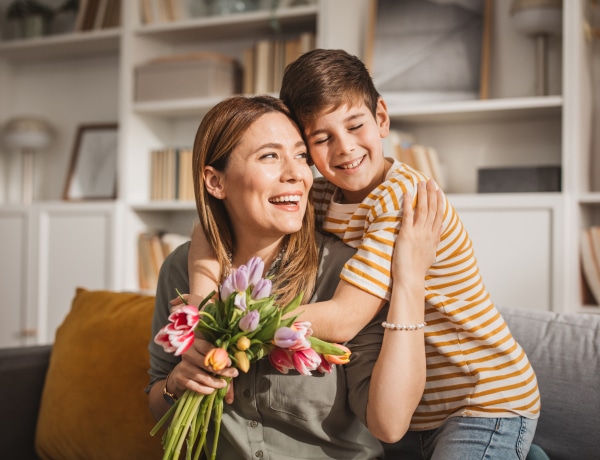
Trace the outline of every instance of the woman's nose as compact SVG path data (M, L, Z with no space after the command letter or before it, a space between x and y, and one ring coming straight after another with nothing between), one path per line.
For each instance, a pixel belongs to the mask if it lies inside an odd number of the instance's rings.
M284 168L282 172L282 177L283 181L301 181L304 176L304 170L310 167L306 164L303 164L296 160L289 160L285 162Z

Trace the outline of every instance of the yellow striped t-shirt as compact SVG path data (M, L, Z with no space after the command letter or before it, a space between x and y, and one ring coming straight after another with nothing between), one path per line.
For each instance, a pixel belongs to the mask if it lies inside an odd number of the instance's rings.
M436 261L427 272L425 282L425 301L427 380L423 397L411 421L410 430L434 429L450 416L503 417L520 415L530 418L538 418L540 409L540 397L535 374L523 350L513 337L486 290L479 272L471 241L457 213L444 196L445 206L442 235L436 254ZM342 279L380 298L389 300L391 291L390 268L394 242L400 228L403 196L407 190L415 197L417 183L427 179L425 175L395 160L384 182L380 185L359 205L336 203L337 188L322 178L316 179L313 188L317 225L332 233L357 250L356 254L345 266L341 274Z

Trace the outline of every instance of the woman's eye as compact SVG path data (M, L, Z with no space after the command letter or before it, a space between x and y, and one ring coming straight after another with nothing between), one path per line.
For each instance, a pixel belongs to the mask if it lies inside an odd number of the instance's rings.
M277 154L275 153L266 153L262 155L261 154L260 159L268 159L277 158Z
M297 155L297 158L302 159L308 159L308 157L309 157L307 152L302 152Z

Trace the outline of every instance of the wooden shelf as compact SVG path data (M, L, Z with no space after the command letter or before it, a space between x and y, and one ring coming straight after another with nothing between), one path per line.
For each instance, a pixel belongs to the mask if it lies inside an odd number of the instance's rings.
M462 209L528 209L534 207L541 207L545 208L552 207L557 207L561 205L562 195L560 192L549 192L547 193L491 193L469 194L456 194L448 193L447 197L454 207Z
M583 194L579 197L579 203L581 204L592 205L600 205L600 192L591 192Z
M154 201L156 202L151 202L131 204L131 209L137 212L142 212L149 211L153 212L158 211L196 211L196 203L193 201Z
M545 96L543 97L515 98L443 102L439 103L403 104L396 102L392 105L388 104L391 120L409 123L423 123L454 122L458 121L467 122L509 120L518 118L551 117L561 116L563 102L561 96ZM397 96L382 94L385 100L398 101Z
M193 98L134 103L132 108L137 114L156 116L163 118L174 118L190 116L203 116L212 107L226 96L221 97Z
M57 58L82 57L104 53L114 53L119 50L121 30L117 28L97 30L27 39L0 42L0 57L19 62L23 61L46 60Z
M134 32L139 35L159 35L161 40L173 42L195 40L228 40L242 37L271 35L277 32L277 27L284 29L286 33L305 31L309 28L314 30L318 7L314 5L278 9L273 12L266 10L215 16L207 16L173 22L139 26Z

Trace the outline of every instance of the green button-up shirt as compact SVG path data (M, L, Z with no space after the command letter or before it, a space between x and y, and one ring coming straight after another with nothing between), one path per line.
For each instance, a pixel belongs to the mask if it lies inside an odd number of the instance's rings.
M334 366L331 374L300 375L293 370L284 375L275 370L266 358L253 363L248 373L234 379L235 400L232 405L225 404L218 449L218 458L230 460L343 459L372 459L383 458L382 446L368 431L364 424L371 371L380 349L383 332L380 315L349 344L353 352L351 362L343 366ZM163 264L158 285L153 323L153 336L168 322L169 302L177 288L182 292L188 292L187 262L189 242L174 251ZM320 250L320 262L316 290L311 302L330 299L335 291L343 265L355 251L333 237L316 234ZM166 376L179 360L151 341L149 345L150 355L150 385ZM213 437L208 435L209 444Z

